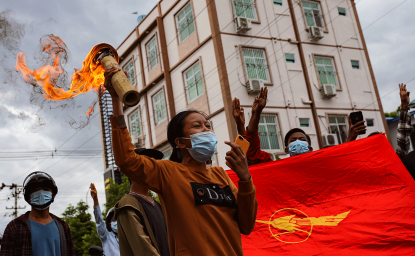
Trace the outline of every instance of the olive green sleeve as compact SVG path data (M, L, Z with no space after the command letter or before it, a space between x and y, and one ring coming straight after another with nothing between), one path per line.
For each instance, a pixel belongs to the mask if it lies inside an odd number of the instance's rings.
M117 215L118 235L120 248L120 252L121 256L134 255L140 255L159 256L159 254L154 246L153 246L150 238L146 232L144 231L143 222L137 215L133 209L125 208Z

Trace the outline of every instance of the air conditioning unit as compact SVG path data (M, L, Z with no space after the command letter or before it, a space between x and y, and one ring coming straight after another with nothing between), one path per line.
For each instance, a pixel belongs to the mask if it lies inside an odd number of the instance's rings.
M241 17L237 17L236 20L236 32L239 33L244 33L250 30L251 30L252 26L251 20L247 18Z
M327 135L322 135L323 147L324 148L338 145L338 139L336 134L325 134Z
M323 84L321 91L323 96L323 97L330 98L335 97L337 94L336 87L335 85L327 84Z
M261 88L265 87L264 86L264 82L263 80L255 79L249 79L247 84L246 86L248 94L256 94L260 92Z
M313 40L319 40L325 37L324 36L323 28L314 26L310 27L309 26L310 39Z

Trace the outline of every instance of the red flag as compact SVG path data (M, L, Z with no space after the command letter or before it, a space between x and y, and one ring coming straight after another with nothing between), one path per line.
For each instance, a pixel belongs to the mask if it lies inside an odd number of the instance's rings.
M298 156L250 167L250 171L257 191L256 196L259 204L255 230L248 236L241 236L245 255L399 255L415 255L415 183L384 135L378 135L372 137ZM238 179L234 171L227 172L236 185Z

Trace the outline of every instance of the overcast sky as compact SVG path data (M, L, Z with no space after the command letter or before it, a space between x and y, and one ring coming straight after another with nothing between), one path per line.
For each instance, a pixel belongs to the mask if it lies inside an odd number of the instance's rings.
M85 113L96 97L93 92L78 97L62 110L62 103L45 104L41 110L38 105L31 104L30 97L33 87L22 82L13 71L17 52L22 50L26 55L28 67L37 67L33 58L41 37L47 34L54 34L63 39L70 51L71 58L65 67L71 76L74 68L80 68L83 60L91 48L97 43L105 42L117 47L136 25L137 16L131 13L137 10L138 14L147 14L157 2L156 0L83 1L79 0L65 1L39 0L29 1L14 0L1 2L0 13L12 21L12 26L18 33L11 34L12 40L5 41L1 34L3 28L0 27L0 175L0 182L21 184L29 171L46 171L54 177L59 188L59 192L51 208L52 213L60 215L70 203L75 204L87 197L90 205L92 201L87 191L90 182L94 182L98 189L101 206L105 201L103 178L103 165L102 154L96 153L102 149L99 118L93 118L85 129L77 130L70 125L71 119L77 122L74 126L86 120ZM412 62L415 57L415 49L413 45L415 38L414 16L415 10L414 0L407 0L404 4L368 28L364 32L381 97L385 95L396 88L399 82L406 82L415 77L414 66ZM357 7L363 29L403 1L377 0L358 0ZM8 158L14 152L55 150L63 156L83 145L87 140L91 140L80 148L88 157L45 157L45 153L31 153L32 157L17 160ZM10 189L4 189L0 194L0 234L4 231L7 224L12 218L4 215L12 212L4 208L14 206L14 201L5 200L10 193ZM382 98L384 111L394 111L400 103L398 91ZM18 205L31 208L24 200L20 199ZM415 80L407 85L415 93Z

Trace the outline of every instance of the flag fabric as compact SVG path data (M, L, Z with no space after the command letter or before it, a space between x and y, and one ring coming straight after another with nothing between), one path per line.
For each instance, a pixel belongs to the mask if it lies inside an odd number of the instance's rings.
M415 255L415 182L402 163L383 134L293 157L249 167L256 190L256 197L259 204L255 228L249 236L242 235L242 242L245 255L406 255ZM238 178L232 170L227 173L236 185Z

